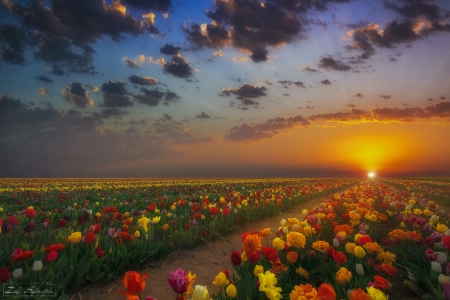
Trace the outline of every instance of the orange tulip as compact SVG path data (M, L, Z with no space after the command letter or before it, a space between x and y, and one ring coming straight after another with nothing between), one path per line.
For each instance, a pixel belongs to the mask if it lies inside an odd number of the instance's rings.
M149 274L143 273L142 276L138 273L134 271L128 271L130 272L126 272L122 280L122 286L128 290L129 291L125 291L119 290L118 292L124 295L129 300L134 300L139 299L139 294L144 291L145 287L145 280L147 279L148 275Z
M297 260L299 256L296 252L292 251L289 251L286 255L286 257L289 263L294 264Z
M353 290L349 293L349 296L350 300L372 300L372 298L360 288Z
M336 300L336 293L332 285L326 283L322 283L319 287L318 289L317 298L315 299L320 300Z

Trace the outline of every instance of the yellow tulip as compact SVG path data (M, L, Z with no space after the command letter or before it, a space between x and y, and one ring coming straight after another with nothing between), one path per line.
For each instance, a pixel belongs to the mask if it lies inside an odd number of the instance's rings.
M229 280L227 278L226 274L222 272L218 272L220 273L217 275L212 283L213 283L213 285L219 288L225 287L225 286L229 284Z
M360 246L356 246L354 249L354 253L353 253L356 257L361 258L365 256L366 254L365 249Z
M81 241L82 237L82 236L81 232L75 232L73 233L68 237L67 238L71 243L76 244L74 243L79 243Z
M226 289L226 293L228 297L233 298L235 298L237 295L237 290L235 285L234 284L230 284Z
M264 273L264 269L263 266L259 265L256 265L254 269L254 275L256 276L261 273Z

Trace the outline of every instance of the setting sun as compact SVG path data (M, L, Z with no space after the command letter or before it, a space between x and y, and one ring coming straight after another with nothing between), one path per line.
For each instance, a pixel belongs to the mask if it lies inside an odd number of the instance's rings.
M375 173L373 172L369 172L368 175L369 178L374 178L375 177Z

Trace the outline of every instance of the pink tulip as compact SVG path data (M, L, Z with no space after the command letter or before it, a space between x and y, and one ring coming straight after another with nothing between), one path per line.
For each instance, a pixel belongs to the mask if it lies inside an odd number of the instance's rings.
M185 271L180 268L175 271L170 272L170 275L168 279L168 283L175 293L180 294L178 295L183 294L187 291L188 287L189 281L188 277L185 275Z

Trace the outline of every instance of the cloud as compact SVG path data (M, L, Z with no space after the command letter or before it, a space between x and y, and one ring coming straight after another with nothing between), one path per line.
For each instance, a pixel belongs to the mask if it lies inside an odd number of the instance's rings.
M271 138L279 134L279 130L286 130L299 127L310 127L310 122L301 115L297 115L293 117L279 117L272 119L270 119L262 123L254 125L251 125L247 123L243 123L240 127L236 126L230 129L227 133L222 136L222 139L230 141L239 142L248 142Z
M312 68L308 66L303 66L299 68L301 69L299 70L313 72L318 72L317 70Z
M119 118L124 115L128 114L128 112L117 108L106 108L108 109L103 109L99 112L93 112L92 115L94 118L103 119L109 119L110 117L114 117Z
M181 131L176 131L168 132L166 135L170 140L173 144L182 144L193 145L205 143L210 143L215 141L214 137L208 135L204 136L194 136L189 129L185 129Z
M24 53L27 41L27 32L17 26L12 24L7 23L0 26L0 53L3 59L8 62L14 64L25 64L25 58Z
M331 85L332 83L327 79L323 80L320 82L325 85Z
M261 47L254 49L253 52L249 57L256 63L266 61L268 60L268 50L263 48L259 48Z
M327 56L325 57L320 59L319 62L319 67L326 68L324 69L330 70L328 69L339 71L348 71L352 69L347 65L342 64L340 61L338 61L334 60L331 56Z
M391 95L380 95L381 98L386 99L391 99L392 98Z
M145 119L142 119L138 121L134 120L132 120L128 121L128 124L132 126L146 125L146 123Z
M167 101L174 102L180 99L182 99L182 97L181 97L174 92L168 91L166 91L164 100Z
M48 36L44 34L38 34L37 50L33 53L35 58L50 64L53 68L53 75L62 75L68 72L91 74L96 74L95 68L93 65L93 59L92 54L96 52L90 46L82 46L72 43L68 38L53 36Z
M102 84L101 91L104 93L103 96L104 101L102 106L112 108L133 106L133 102L130 101L130 97L125 87L126 83L123 81L119 81L115 82L115 81L110 80L106 83Z
M160 52L166 55L174 56L180 53L181 47L176 47L172 45L168 44L165 44L161 49L160 47Z
M222 54L224 54L222 50L220 49L219 51L213 52L213 56L216 57L220 57L224 55Z
M295 84L295 85L299 87L306 88L303 82L297 81L293 83Z
M149 90L143 87L141 90L142 94L133 96L136 102L150 106L158 106L160 101L161 101L163 96L164 96L164 92L162 92L158 90Z
M123 57L122 60L126 66L133 68L138 68L144 63L146 59L144 55L140 55L133 60L127 57Z
M51 94L49 90L45 88L40 88L39 87L38 92L43 96L48 93L49 93Z
M132 75L128 78L131 83L142 85L153 85L157 84L157 80L154 78L145 76L141 77L135 74L133 75Z
M230 94L234 94L240 97L252 98L256 98L268 95L264 92L268 89L267 88L263 86L259 87L245 83L240 87L238 87L234 89L229 88L227 89L223 89L221 94L225 96L230 96Z
M211 118L212 117L206 114L207 113L202 112L202 113L196 116L196 118L203 119Z
M164 112L163 117L165 120L172 121L173 117L172 119L172 116L171 116L166 113L165 114Z
M182 78L188 78L192 76L193 74L193 70L190 66L188 61L187 60L182 58L180 54L174 55L171 61L167 63L163 62L163 68L165 73L168 73L173 75L174 76Z
M49 78L44 75L39 75L34 77L36 78L34 79L41 81L45 83L50 83L54 82L54 80Z
M213 21L209 24L198 24L194 23L189 26L185 26L184 30L187 37L193 44L196 48L209 47L218 49L229 45L246 52L252 53L250 56L254 62L268 61L268 47L274 48L294 41L299 38L303 28L299 19L285 3L281 1L269 1L262 3L258 1L241 1L233 0L231 1L216 1L214 6L211 10L207 11L207 16Z
M92 98L89 98L88 93L88 92L83 85L79 82L76 82L72 83L68 83L63 91L63 96L65 100L77 106L84 108L88 106L94 106L94 102Z
M353 97L357 97L360 98L364 97L364 95L360 93L356 93Z
M358 121L370 116L368 112L354 108L350 108L352 109L349 111L344 111L335 113L321 114L316 114L309 117L308 118L309 121L334 121L341 122Z
M122 3L126 4L137 9L144 10L156 10L164 12L167 12L168 10L171 6L171 0L122 0Z

